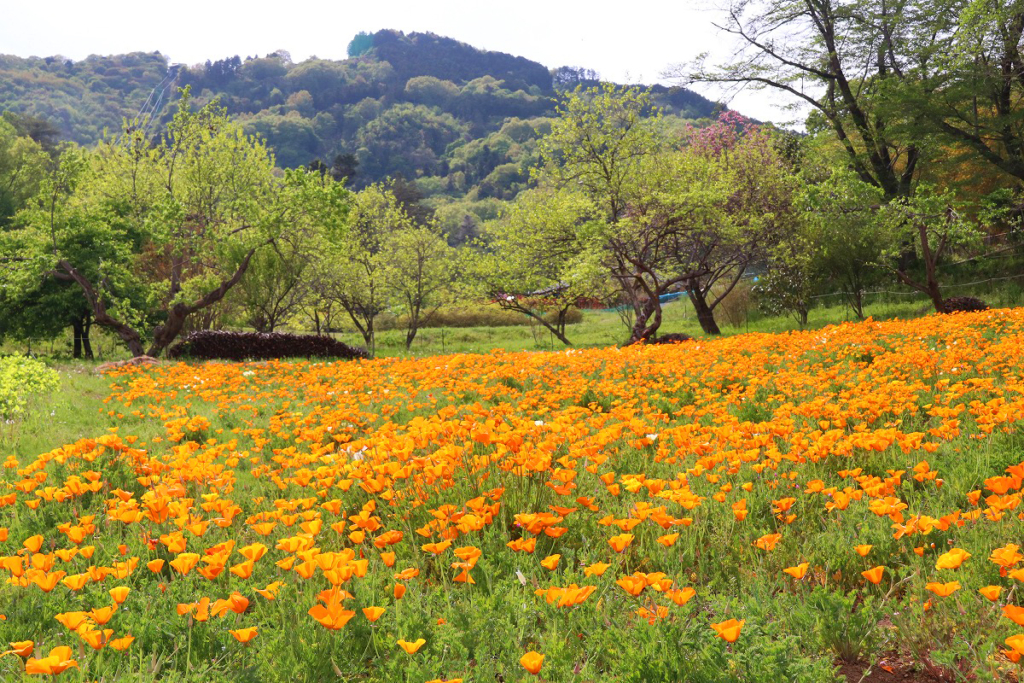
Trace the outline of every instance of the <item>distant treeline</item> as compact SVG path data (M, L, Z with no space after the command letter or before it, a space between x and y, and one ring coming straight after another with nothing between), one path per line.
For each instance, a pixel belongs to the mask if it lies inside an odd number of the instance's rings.
M284 50L265 56L239 56L181 67L175 86L191 86L197 104L216 99L251 132L266 139L282 169L317 163L358 189L393 176L410 180L456 241L474 234L480 222L496 213L495 201L511 199L526 186L529 168L537 162L536 140L548 131L558 92L595 84L600 75L586 68L565 66L551 70L527 58L483 50L435 34L385 30L357 35L349 45L349 59L338 61L313 58L295 64ZM123 117L133 117L168 73L168 58L156 52L70 60L61 57L31 58L0 56L0 110L53 125L61 138L88 146L100 141L106 131L119 132ZM653 102L672 118L695 119L713 116L717 104L686 89L654 86ZM162 126L174 115L170 104L160 113ZM176 102L174 91L164 101Z

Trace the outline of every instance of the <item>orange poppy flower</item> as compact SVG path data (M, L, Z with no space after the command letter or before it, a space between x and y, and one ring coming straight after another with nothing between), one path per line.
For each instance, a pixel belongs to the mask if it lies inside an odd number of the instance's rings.
M238 641L244 644L249 642L257 636L257 627L249 627L235 630L229 630L229 633Z
M943 583L933 582L926 584L925 588L940 597L947 597L961 588L960 582L954 581L953 582Z
M626 547L630 545L634 539L634 534L619 534L609 539L608 543L616 553L620 553L624 551Z
M119 638L110 640L108 644L109 647L117 651L126 651L130 646L134 640L134 637L130 635Z
M873 584L880 584L885 568L884 566L876 566L876 567L861 572L861 574L866 579Z
M755 542L755 546L766 551L770 551L774 549L783 536L779 533L768 534L761 537Z
M355 612L350 610L343 609L340 603L334 602L327 605L315 605L307 611L308 613L323 626L331 630L338 630L344 627L351 618L355 616Z
M979 593L992 602L998 600L1002 589L1000 586L989 585L978 589Z
M561 556L560 554L555 554L547 557L541 560L540 564L545 568L553 571L557 566L560 560Z
M90 617L99 625L104 625L110 620L119 605L115 604L113 605L94 609L89 612Z
M534 651L529 651L520 658L520 663L526 671L533 675L537 676L541 670L545 656Z
M66 646L58 646L51 649L47 657L40 659L29 658L26 662L25 672L28 674L34 674L57 675L69 668L77 668L78 664L76 660L72 659L72 651L70 647Z
M365 617L371 622L375 622L386 612L385 608L373 606L371 607L363 608L362 611Z
M798 580L804 578L809 567L809 563L805 562L792 567L785 568L783 571L787 574Z
M413 642L410 642L400 639L396 642L407 654L411 655L417 652L426 642L424 638L420 638Z
M680 535L679 532L675 533L664 535L657 538L657 542L662 545L666 547L670 547L676 542Z
M730 619L725 621L711 624L711 628L716 631L718 637L730 643L735 642L738 638L742 628L745 623L745 620Z
M1007 605L1002 608L1004 616L1019 625L1024 626L1024 608L1012 605Z
M956 569L960 567L963 562L971 556L970 553L958 548L955 548L941 555L940 555L936 563L936 569Z

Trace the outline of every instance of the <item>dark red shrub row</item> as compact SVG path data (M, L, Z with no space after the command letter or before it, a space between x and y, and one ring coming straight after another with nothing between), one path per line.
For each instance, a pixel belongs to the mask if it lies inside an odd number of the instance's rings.
M983 301L977 298L963 296L965 297L952 297L944 300L944 313L963 312L972 312L989 310L989 306Z
M289 357L357 359L370 357L366 350L348 345L326 336L302 335L283 333L249 333L225 331L195 331L168 350L168 358L214 359L242 361L247 360L264 360Z

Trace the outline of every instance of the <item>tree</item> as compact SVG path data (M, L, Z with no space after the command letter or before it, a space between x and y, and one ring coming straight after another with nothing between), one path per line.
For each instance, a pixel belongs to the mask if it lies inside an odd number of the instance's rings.
M272 244L270 249L265 249L254 255L244 276L235 289L240 306L245 316L245 322L257 332L273 332L286 320L301 308L309 290L309 264L317 255L308 249L308 236L300 234L283 235Z
M8 121L6 117L0 117L0 230L7 228L12 218L38 190L40 182L45 174L49 159L42 146L27 135L21 135L14 124Z
M706 267L693 262L694 237L720 224L728 189L701 158L665 148L665 142L659 134L657 113L652 110L648 94L636 89L620 90L608 84L571 93L559 108L559 117L540 144L545 165L538 175L541 180L562 188L570 187L582 193L593 206L598 220L585 223L587 249L582 251L595 257L633 306L636 313L629 344L655 337L662 320L661 297L693 278L706 275Z
M914 61L934 48L936 37L922 36L909 29L920 17L908 0L731 0L720 28L735 37L738 43L736 58L726 66L708 66L705 54L690 65L676 67L670 72L685 81L772 88L789 94L798 103L812 107L808 129L832 131L846 153L846 159L862 181L882 190L884 201L910 196L923 155L920 132L904 108L892 102L890 95L915 78Z
M229 122L224 110L212 104L193 112L186 89L172 124L159 142L151 146L140 130L128 128L121 138L102 144L95 152L62 154L59 182L51 183L22 217L27 240L46 247L30 259L23 254L13 257L37 277L49 276L78 285L88 302L95 322L119 336L133 355L159 355L181 332L190 316L219 302L241 280L255 255L276 242L285 227L305 222L338 226L344 215L346 192L336 183L324 183L317 173L290 170L281 181L273 174L273 162L265 147ZM79 238L110 246L117 252L96 263L65 247ZM145 289L143 297L128 297L126 292L140 285Z
M969 150L1003 172L1019 180L1024 180L1024 131L1019 102L1024 90L1024 3L1019 0L940 0L913 3L919 8L913 25L916 42L930 47L918 61L914 73L916 77L899 96L900 104L927 121L940 136Z
M67 146L62 152L59 160L48 169L39 184L39 192L15 218L10 230L0 233L0 300L0 333L24 339L55 336L68 327L73 329L73 357L93 358L90 335L94 320L92 307L76 283L51 277L53 254L59 252L80 266L83 275L91 280L99 280L101 265L117 263L125 258L125 245L117 241L103 225L69 209L65 200L75 189L88 163L84 152L75 146ZM134 281L108 280L108 290L136 310L141 310L145 292ZM61 229L68 222L74 222L74 230ZM26 223L33 221L34 230Z
M407 315L406 350L410 349L419 329L424 326L444 303L449 300L456 275L456 253L448 244L445 236L433 226L410 226L388 235L383 246L388 255L385 268L385 281L396 309Z
M890 203L881 209L879 219L895 242L882 255L888 257L888 267L902 283L928 296L937 312L945 312L945 301L942 295L937 270L944 257L960 249L978 245L980 233L974 225L962 217L962 210L949 190L942 191L929 186L923 186L913 198ZM923 276L916 274L897 257L907 243L915 245L918 258L924 270Z
M804 171L802 187L798 198L802 227L800 234L809 261L807 266L814 281L838 288L859 320L865 318L863 295L868 283L877 277L884 249L895 245L877 216L884 197L879 189L864 182L833 159L811 159Z
M350 58L358 57L364 54L374 47L374 39L373 35L365 32L358 32L349 43L347 49L347 53Z
M703 331L708 334L721 334L713 312L735 288L752 264L765 261L772 247L785 239L795 229L796 219L793 203L796 180L791 165L776 148L776 135L763 126L757 126L734 112L723 112L715 123L702 129L690 128L683 153L698 156L729 190L721 219L710 229L692 232L690 260L701 274L696 274L687 281L687 292Z
M472 277L479 284L481 294L502 309L526 315L547 329L564 344L572 345L566 334L567 315L581 298L594 296L600 281L600 271L588 240L588 223L600 219L592 203L581 193L545 186L521 193L498 219L485 223L481 243L483 251L473 264Z
M343 308L363 338L371 355L375 353L375 320L386 309L391 301L387 278L387 266L393 255L387 251L387 243L393 234L415 227L413 222L387 185L374 184L354 195L345 235L341 240L335 243L329 258L335 261L334 269L335 285L324 293Z

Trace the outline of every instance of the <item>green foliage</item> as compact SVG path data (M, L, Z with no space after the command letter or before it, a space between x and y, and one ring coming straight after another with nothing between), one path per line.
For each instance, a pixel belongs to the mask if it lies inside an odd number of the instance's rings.
M13 124L4 118L0 118L0 230L7 228L14 214L26 204L29 198L35 194L44 175L48 157L42 147L30 137L20 134Z
M231 123L223 110L211 104L192 112L187 90L166 136L153 147L139 129L128 130L121 138L103 143L94 153L69 148L31 206L19 217L20 229L10 235L7 253L14 253L13 285L25 292L49 276L75 285L86 298L96 323L114 331L136 356L144 352L143 339L151 336L149 355L158 355L182 330L189 316L218 303L238 281L255 255L279 239L288 230L336 229L344 215L346 194L342 187L310 171L287 171L283 180L275 177L273 163L264 145Z
M32 358L17 356L0 357L0 418L9 420L20 417L25 413L29 400L32 395L55 390L59 383L58 374L41 362Z
M369 51L373 46L373 36L365 32L358 32L349 43L347 49L347 53L350 58L358 57Z
M441 157L447 148L466 134L466 127L449 114L438 112L425 106L402 103L390 108L361 128L355 140L362 171L371 177L392 177L398 175L410 178L433 174L438 170Z
M332 159L341 154L359 154L363 169L351 183L361 188L400 172L410 180L427 174L444 178L447 193L462 199L500 165L518 164L520 178L492 177L480 196L510 197L522 187L521 179L534 161L531 149L505 149L465 168L463 159L452 155L454 141L484 139L500 131L510 118L541 128L554 109L551 75L543 65L523 58L479 49L436 35L383 30L374 34L360 33L351 40L349 60L337 61L313 58L297 64L281 53L243 59L237 56L178 69L175 86L190 86L199 105L217 99L227 112L241 121L248 133L263 136L281 168L301 168L317 158ZM168 73L169 63L160 54L135 54L110 57L92 56L80 63L60 58L28 59L0 56L0 109L56 124L65 138L86 146L100 142L104 130L118 131L124 118L131 119ZM658 101L675 115L691 117L708 116L716 105L690 91L658 87ZM151 132L170 122L173 104L158 111ZM373 124L376 118L397 107L383 126ZM409 105L424 106L428 111L409 112ZM426 143L417 136L421 126Z

